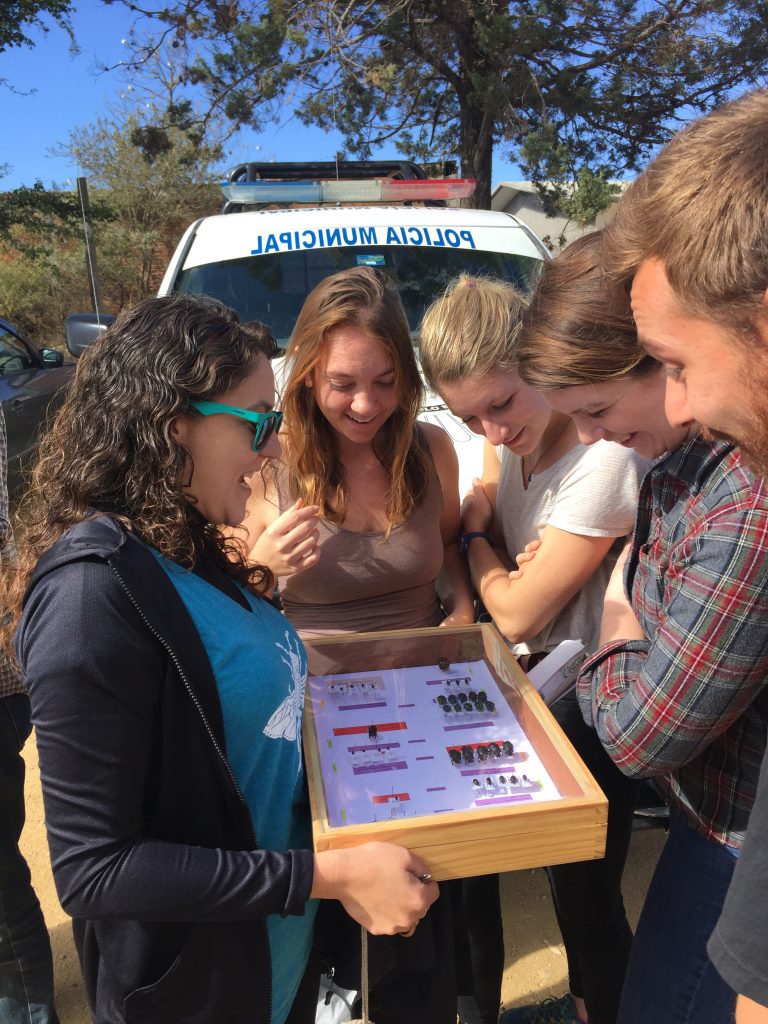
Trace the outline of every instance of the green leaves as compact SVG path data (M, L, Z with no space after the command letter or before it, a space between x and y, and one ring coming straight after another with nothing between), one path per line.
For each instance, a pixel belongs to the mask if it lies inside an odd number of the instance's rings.
M0 52L11 47L32 46L33 42L27 33L30 27L36 26L48 31L44 15L48 15L71 36L69 16L73 9L72 0L5 0L0 6Z
M569 196L585 196L579 219L601 200L600 182L637 169L682 120L724 99L733 89L756 81L768 70L768 17L764 0L670 0L517 0L502 4L488 0L363 0L355 4L318 0L178 0L157 16L188 51L188 83L203 87L212 109L222 111L233 124L258 128L292 117L342 132L348 153L362 158L391 141L409 158L460 157L463 175L478 177L477 205L489 206L492 152L499 143L537 182L570 182Z
M36 181L32 187L23 186L8 192L0 193L0 242L8 243L12 242L17 249L28 254L36 254L49 241L51 233L61 232L69 236L79 229L81 215L78 200L75 193L45 189L41 181ZM108 207L102 203L97 203L92 210L93 219L103 219L109 215ZM23 228L21 235L13 230Z

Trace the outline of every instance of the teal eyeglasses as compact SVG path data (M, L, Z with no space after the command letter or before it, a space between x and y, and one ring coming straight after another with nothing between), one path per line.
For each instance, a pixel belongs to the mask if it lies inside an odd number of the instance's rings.
M226 414L253 423L255 427L252 449L257 452L265 447L273 433L278 433L283 419L282 411L254 412L220 403L207 401L191 401L189 405L204 416L220 414Z

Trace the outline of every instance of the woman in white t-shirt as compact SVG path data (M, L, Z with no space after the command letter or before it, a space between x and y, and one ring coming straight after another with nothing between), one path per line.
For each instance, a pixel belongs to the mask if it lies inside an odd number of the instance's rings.
M580 639L589 651L596 648L604 594L622 540L633 526L643 462L621 447L603 440L590 447L574 441L571 427L566 425L563 442L572 446L552 462L543 454L540 463L501 444L487 453L486 483L476 483L463 506L463 530L488 530L491 523L496 543L512 558L533 540L542 540L537 559L549 549L549 569L536 561L537 574L531 573L527 583L498 576L503 556L494 563L489 558L475 578L477 587L483 589L487 607L519 656L528 656L529 663L567 639ZM476 543L468 547L470 562L481 556Z
M634 523L639 487L646 463L633 452L614 444L581 445L571 419L553 410L539 393L522 381L515 370L515 346L528 301L506 282L462 276L430 307L421 326L420 355L425 377L450 408L472 431L486 436L483 473L463 502L461 546L467 556L474 586L484 606L527 668L566 639L581 639L589 651L597 646L603 597L615 561ZM636 784L622 776L582 718L574 696L568 695L554 704L552 711L607 795L611 809L606 859L590 863L578 878L567 880L583 894L577 914L559 914L557 885L553 879L553 894L568 958L570 993L543 1011L561 1014L548 1018L532 1006L509 1020L524 1022L552 1019L614 1024L631 938L621 896L620 882L630 834ZM463 1022L495 1023L503 966L503 942L495 876L466 881L465 906L469 931L477 1007L460 1007ZM534 571L516 574L515 558L530 542L538 542Z
M596 645L604 592L616 557L634 522L639 484L647 464L632 451L604 441L592 446L581 445L571 418L553 410L539 393L522 381L515 370L515 343L528 301L509 284L500 281L462 276L428 310L421 327L420 355L424 375L454 413L474 432L486 435L483 472L462 505L463 541L475 588L500 631L528 662L553 649L564 639L581 639L589 650ZM516 556L532 541L540 541L536 559L536 573L510 578Z

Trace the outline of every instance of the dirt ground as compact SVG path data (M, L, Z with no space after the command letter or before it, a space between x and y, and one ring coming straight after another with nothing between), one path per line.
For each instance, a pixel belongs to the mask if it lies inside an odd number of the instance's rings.
M542 869L503 875L502 895L506 949L506 964L502 996L505 1008L542 1000L546 996L562 994L566 989L566 961L551 903L548 884ZM27 768L27 821L22 840L22 849L31 868L34 885L42 906L51 936L56 980L56 1002L61 1024L90 1024L77 958L72 941L70 921L59 906L49 865L35 744L31 740L24 751ZM624 879L624 896L631 922L635 923L664 838L661 829L635 833Z

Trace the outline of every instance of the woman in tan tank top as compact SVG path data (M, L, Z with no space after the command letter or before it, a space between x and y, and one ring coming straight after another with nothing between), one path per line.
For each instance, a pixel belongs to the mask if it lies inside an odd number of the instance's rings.
M285 612L302 635L471 623L475 616L468 574L457 544L460 521L457 459L448 435L437 426L415 423L422 399L422 385L405 314L395 287L384 274L362 266L336 274L322 281L306 299L292 336L282 403L284 420L282 461L249 482L252 488L245 525L253 561L268 565L278 579ZM380 1024L456 1024L457 987L453 941L453 899L442 883L440 898L408 940L370 937L371 1017ZM339 950L349 940L350 920L340 913L317 924ZM341 985L360 988L354 968L331 953Z
M473 604L466 566L458 551L459 513L457 459L448 435L436 425L415 424L423 392L405 313L395 287L385 275L366 266L337 273L321 282L307 298L292 335L282 406L285 416L283 459L261 478L254 478L245 524L253 559L270 567L279 581L286 612L302 634L389 629L472 622Z

